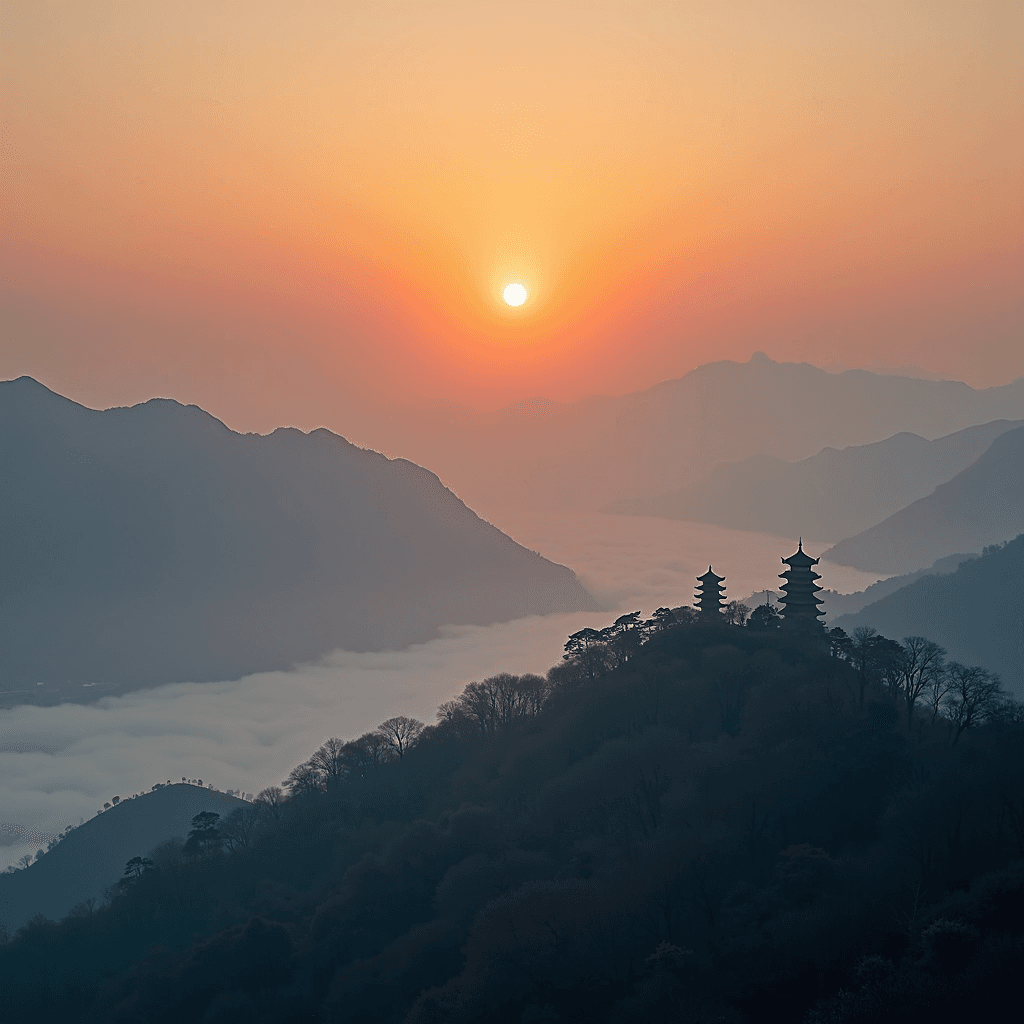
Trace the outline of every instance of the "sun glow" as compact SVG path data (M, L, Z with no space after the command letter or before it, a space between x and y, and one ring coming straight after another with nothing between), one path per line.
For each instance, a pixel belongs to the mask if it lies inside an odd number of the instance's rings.
M526 300L527 296L527 292L524 286L518 283L511 283L505 287L503 294L504 299L507 304L511 306L521 306Z

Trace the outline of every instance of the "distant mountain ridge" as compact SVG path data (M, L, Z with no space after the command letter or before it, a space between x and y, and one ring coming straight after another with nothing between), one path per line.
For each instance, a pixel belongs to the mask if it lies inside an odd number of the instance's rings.
M8 690L43 683L113 682L129 688L174 681L224 679L316 660L335 649L394 650L431 638L444 623L487 624L533 614L597 608L570 570L522 547L471 511L430 472L412 463L355 446L326 430L279 429L269 436L237 434L201 409L162 399L129 408L94 411L62 398L29 378L0 383L0 619L0 686Z
M972 427L930 441L915 434L904 432L872 444L835 449L830 447L795 464L769 455L755 455L741 462L716 467L681 490L661 495L618 502L608 509L613 512L712 523L733 528L785 535L795 530L818 540L835 541L871 527L952 478L984 453L996 437L1022 425L1022 421L1000 420Z
M1001 387L976 390L961 382L920 380L853 370L833 374L806 363L779 363L758 352L746 363L724 361L702 365L681 378L621 397L595 396L571 404L532 399L488 414L455 408L416 420L415 426L379 423L379 445L432 467L462 497L491 516L503 507L518 507L540 496L549 504L597 511L617 501L666 493L682 488L712 467L761 455L791 461L805 460L826 448L868 445L907 431L928 440L1001 419L1024 419L1024 377Z
M872 528L840 542L823 554L825 560L866 570L893 573L912 572L953 551L976 550L1001 542L1024 531L1024 427L1018 427L997 437L986 452L967 468L927 496L917 500Z
M187 838L192 817L202 811L211 811L225 817L236 807L247 806L241 799L195 785L179 783L165 786L132 799L126 799L71 830L56 846L27 868L10 874L0 873L0 921L12 931L39 912L54 920L62 918L77 904L92 897L101 905L103 890L121 878L128 860L136 856L145 856L160 843L174 837Z
M822 600L822 609L826 616L825 623L831 626L839 616L856 614L865 607L906 587L927 575L947 574L955 571L961 563L981 556L974 554L954 554L937 560L932 566L912 573L880 580L861 591L850 593L842 593L826 588L820 591L818 595ZM765 601L766 591L762 590L741 601L752 608ZM771 602L777 605L782 601L782 591L769 590Z

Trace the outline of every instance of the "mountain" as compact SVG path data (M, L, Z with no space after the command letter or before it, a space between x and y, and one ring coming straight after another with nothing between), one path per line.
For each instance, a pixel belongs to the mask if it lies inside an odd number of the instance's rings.
M132 799L126 799L73 829L54 847L27 868L10 874L0 874L0 921L12 931L39 912L54 920L64 917L72 907L90 898L101 904L104 889L122 877L127 861L135 856L145 856L161 842L174 837L184 838L188 835L192 817L203 811L211 811L225 817L236 807L246 806L244 801L216 791L189 784L166 785Z
M767 455L756 455L739 463L717 466L680 490L658 496L617 502L608 509L613 512L711 523L734 528L785 535L795 530L815 539L835 541L875 525L955 476L982 455L997 436L1024 424L1020 421L1001 420L965 429L931 441L906 431L875 443L838 449L829 447L809 458L793 463Z
M959 382L919 380L854 370L833 374L808 364L778 363L759 353L743 364L725 361L702 365L679 379L619 397L596 396L569 404L533 399L490 413L451 408L407 422L397 418L374 425L374 445L430 466L472 506L499 520L502 508L519 508L542 499L547 505L596 511L618 500L668 493L682 488L716 464L738 462L759 454L793 462L808 458L827 448L871 444L907 431L929 440L997 419L1024 419L1024 377L1006 386L977 390Z
M988 450L970 466L926 497L920 499L868 530L842 541L824 553L823 559L869 571L896 573L914 571L953 551L977 550L1014 536L1024 530L1024 427L1019 427L996 438Z
M830 627L838 616L855 614L865 607L905 587L926 575L945 574L955 571L960 563L979 556L975 554L955 554L939 559L928 568L904 575L881 580L861 591L846 594L828 589L821 590L817 596L822 599L822 610L826 615L825 621ZM767 591L759 591L741 601L752 609L765 601ZM781 604L782 593L774 589L770 594L772 604Z
M386 651L429 639L445 623L488 624L526 615L596 608L571 571L522 547L480 518L423 467L358 447L326 430L279 429L267 436L238 434L198 408L160 399L129 408L94 411L60 397L29 378L0 383L0 625L0 682L8 691L57 684L96 682L134 688L173 681L226 679L318 659L336 648Z
M876 602L926 576L933 575L947 574L955 571L962 562L979 557L977 554L953 554L937 560L930 567L908 574L881 580L862 591L846 594L825 589L818 595L823 601L822 609L825 611L829 625L840 615L855 614L868 605Z
M866 606L854 615L842 616L831 623L849 631L858 626L872 626L884 635L897 639L914 635L926 636L944 646L951 658L967 664L977 664L999 673L1007 687L1024 697L1024 538L1023 534L1004 546L993 546L981 557L962 562L954 573L946 575L928 575L884 598Z

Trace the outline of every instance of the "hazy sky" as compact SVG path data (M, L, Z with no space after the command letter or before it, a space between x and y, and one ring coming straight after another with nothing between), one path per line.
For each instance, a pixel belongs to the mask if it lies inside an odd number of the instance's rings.
M914 364L984 386L1024 374L1024 8L1014 0L756 0L537 0L344 0L162 0L158 3L7 1L2 7L2 317L0 378L30 373L62 393L97 406L133 402L159 394L201 404L236 427L266 429L279 422L344 427L344 412L365 403L459 402L483 408L535 394L563 397L638 389L718 358L746 359L753 350L824 364ZM531 297L515 311L500 300L507 282L522 281Z

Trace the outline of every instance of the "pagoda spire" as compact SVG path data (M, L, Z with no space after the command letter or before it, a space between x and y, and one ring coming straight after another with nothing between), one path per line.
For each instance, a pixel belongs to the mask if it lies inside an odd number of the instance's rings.
M783 628L807 632L818 632L823 628L818 619L824 614L819 607L823 601L816 595L822 588L814 582L822 577L811 568L819 563L819 559L811 557L803 551L801 536L798 546L798 551L787 558L782 558L782 562L790 568L779 576L786 581L781 588L783 594L781 598Z
M707 573L696 578L700 585L696 591L697 605L699 613L702 617L720 616L724 602L724 593L725 589L722 584L726 578L715 575L710 564Z

